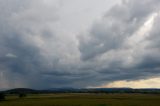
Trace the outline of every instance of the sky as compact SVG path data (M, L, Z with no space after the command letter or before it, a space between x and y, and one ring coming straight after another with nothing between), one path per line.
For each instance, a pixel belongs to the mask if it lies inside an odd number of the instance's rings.
M158 0L0 0L0 89L20 88L32 88L39 89L54 88L69 87L78 88L101 87L118 87L141 88L160 88L160 29L160 1Z

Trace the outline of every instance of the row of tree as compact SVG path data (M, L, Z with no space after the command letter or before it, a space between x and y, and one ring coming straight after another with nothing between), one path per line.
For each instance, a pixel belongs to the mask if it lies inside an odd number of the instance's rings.
M4 93L0 93L0 101L5 100L5 94Z
M0 93L0 101L4 101L6 96L4 93ZM18 93L19 98L22 98L28 96L24 93L20 93L19 95Z

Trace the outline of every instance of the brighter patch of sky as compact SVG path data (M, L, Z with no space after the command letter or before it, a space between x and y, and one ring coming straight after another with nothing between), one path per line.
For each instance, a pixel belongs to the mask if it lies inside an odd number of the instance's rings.
M85 30L95 21L102 17L107 10L115 4L120 2L120 0L87 0L70 0L64 1L66 0L61 0L60 4L59 5L60 13L59 11L60 18L59 23L57 27L64 30L67 30L67 32L76 33L78 33Z

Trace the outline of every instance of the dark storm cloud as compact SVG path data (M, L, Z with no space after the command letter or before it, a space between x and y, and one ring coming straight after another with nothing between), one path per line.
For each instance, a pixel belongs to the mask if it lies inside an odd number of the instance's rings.
M145 78L156 75L159 75L160 69L159 64L160 66L159 55L160 50L159 46L159 32L158 27L159 13L160 7L159 9L160 2L157 0L146 0L148 1L142 0L141 1L135 0L130 0L128 1L123 1L122 4L115 6L108 11L100 21L93 25L90 31L80 38L80 44L79 49L81 53L81 58L84 62L88 62L93 63L93 61L99 61L99 69L98 73L103 73L99 75L101 80L103 81L126 80L133 80L141 78ZM146 29L150 26L151 28Z
M41 51L37 44L36 43L36 38L34 41L34 37L43 37L43 35L47 36L46 39L49 37L49 32L47 33L46 29L42 28L41 32L38 34L34 34L37 32L32 30L36 29L39 30L41 26L45 26L46 25L37 25L41 23L42 23L44 16L39 18L39 14L41 16L41 13L37 13L42 9L38 7L38 6L44 5L40 2L34 3L37 1L35 0L32 1L28 0L13 0L6 0L4 1L0 1L0 12L1 10L0 25L0 71L2 72L1 81L3 81L3 79L6 83L1 86L8 87L13 87L30 86L39 87L41 82L44 82L40 75L41 70L46 70L46 66L44 66L43 60L43 56L40 55ZM40 12L46 12L45 8ZM36 15L33 13L37 10ZM35 4L37 7L35 10ZM33 22L35 18L36 22ZM42 15L46 15L45 13ZM37 76L37 78L34 77ZM47 18L49 17L44 17Z
M0 85L7 87L29 87L38 88L61 87L82 87L95 86L112 81L121 80L134 80L140 78L146 78L152 76L159 75L160 63L159 59L160 57L159 50L160 52L159 44L159 19L159 0L151 0L143 1L133 0L125 1L113 7L97 22L93 24L90 31L86 32L86 34L79 37L65 35L62 29L58 29L59 21L59 11L56 4L58 0L51 1L35 0L1 0L0 3L0 72ZM145 22L149 26L154 19L153 26L152 28L145 27Z

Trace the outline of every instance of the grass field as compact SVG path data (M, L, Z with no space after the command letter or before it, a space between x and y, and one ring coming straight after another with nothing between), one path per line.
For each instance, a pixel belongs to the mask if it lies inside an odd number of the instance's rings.
M1 101L0 104L0 106L160 106L160 95L148 94L87 94L84 93L80 94L43 94L31 95L27 95L27 97L23 98L18 98L18 96L14 95L7 96L5 101Z

